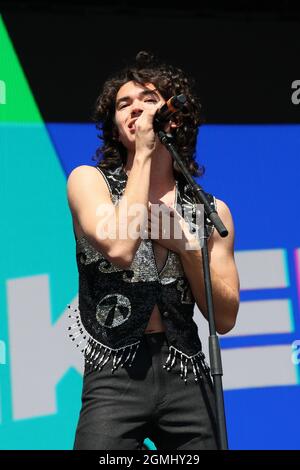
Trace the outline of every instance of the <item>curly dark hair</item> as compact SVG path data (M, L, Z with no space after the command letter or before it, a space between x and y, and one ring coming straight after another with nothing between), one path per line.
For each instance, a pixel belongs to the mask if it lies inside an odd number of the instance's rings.
M108 169L113 169L122 164L126 165L127 150L117 138L118 132L114 121L116 96L121 86L130 81L140 84L152 83L166 100L175 95L182 94L186 95L188 106L188 112L179 111L176 116L179 126L172 130L177 149L182 159L192 176L201 177L204 173L204 167L199 165L195 159L195 152L198 127L203 121L201 114L201 105L193 89L195 80L186 76L182 69L160 62L149 52L141 51L136 55L134 64L126 67L105 82L101 93L96 101L93 118L96 123L96 127L101 133L98 137L103 143L96 151L93 159L98 161L97 166ZM177 164L173 161L174 176L178 179L184 178Z

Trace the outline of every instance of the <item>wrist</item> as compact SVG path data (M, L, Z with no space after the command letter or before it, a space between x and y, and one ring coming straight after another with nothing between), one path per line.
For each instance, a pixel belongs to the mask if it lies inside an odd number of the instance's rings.
M141 161L139 162L151 161L152 153L153 155L153 151L154 150L142 148L144 149L138 150L135 152L134 161Z
M197 239L193 240L185 241L180 248L179 252L178 253L182 259L189 259L195 257L193 256L201 257L202 255L201 248L199 243Z

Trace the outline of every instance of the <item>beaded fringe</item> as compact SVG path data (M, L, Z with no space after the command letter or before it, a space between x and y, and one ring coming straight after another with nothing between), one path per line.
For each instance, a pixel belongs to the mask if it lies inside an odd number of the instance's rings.
M112 370L112 374L119 366L123 367L129 360L128 366L131 367L139 346L140 345L140 341L122 348L113 349L108 347L92 338L86 331L81 322L80 316L77 309L73 309L68 303L67 307L74 313L67 316L75 321L72 325L68 327L69 336L73 342L77 342L76 346L78 348L81 346L80 352L84 354L86 361L93 369L101 371L110 358L113 357Z
M119 366L123 367L128 361L128 366L131 367L141 341L121 348L115 349L108 347L92 338L86 331L81 322L78 308L73 308L69 303L67 306L73 313L68 315L69 318L74 320L74 323L68 327L69 335L72 341L76 343L77 348L81 347L80 352L84 354L86 361L93 369L101 371L107 362L113 357L112 367L111 372L113 373ZM169 355L163 367L169 372L180 358L180 376L187 385L188 374L187 371L189 360L193 368L194 378L196 382L203 378L202 372L204 372L212 384L210 370L205 360L205 356L202 351L192 356L188 356L171 345L169 348Z
M193 368L194 378L196 382L203 378L202 370L211 382L210 369L208 365L205 360L205 354L201 351L196 354L192 356L188 356L171 345L169 348L170 353L163 367L168 371L170 371L176 363L180 357L180 375L186 385L188 376L187 371L188 365L188 361L190 361Z

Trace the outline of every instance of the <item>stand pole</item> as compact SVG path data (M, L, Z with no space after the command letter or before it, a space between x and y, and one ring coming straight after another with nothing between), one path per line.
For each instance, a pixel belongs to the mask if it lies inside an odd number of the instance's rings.
M204 223L204 236L203 245L201 248L204 279L206 300L209 328L209 353L211 372L213 379L216 403L216 414L219 446L220 450L228 450L228 443L225 414L224 405L222 378L223 373L220 349L218 337L216 333L212 293L212 289L208 253L207 240L208 236L206 227ZM212 222L221 237L226 237L229 233L223 224L216 211L212 208L205 195L202 188L196 183L183 163L175 147L172 135L158 130L158 135L161 142L168 150L175 161L176 161L195 196L195 198L199 203L204 205L205 214Z

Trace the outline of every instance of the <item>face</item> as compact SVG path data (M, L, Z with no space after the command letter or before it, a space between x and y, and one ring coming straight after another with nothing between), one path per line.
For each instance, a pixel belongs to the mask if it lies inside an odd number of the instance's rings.
M159 92L156 90L154 85L150 83L143 85L138 84L132 81L131 81L124 84L119 90L116 97L115 118L115 122L117 126L119 135L119 139L128 150L134 150L135 144L135 120L142 114L145 109L149 109L160 102L162 106L165 102L165 101Z

